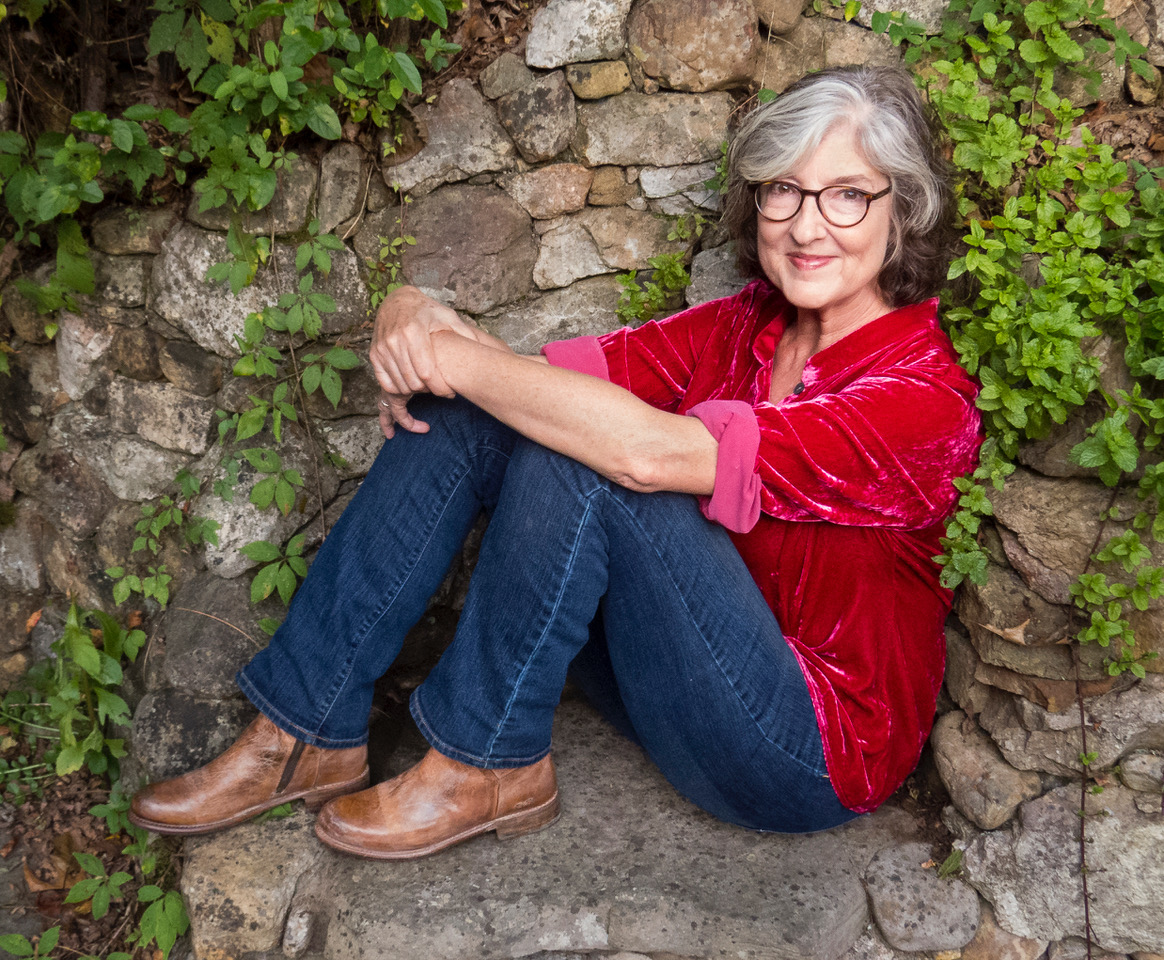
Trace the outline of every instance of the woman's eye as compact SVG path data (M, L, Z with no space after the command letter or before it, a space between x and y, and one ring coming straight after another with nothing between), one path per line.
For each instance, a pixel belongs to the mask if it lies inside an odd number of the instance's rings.
M789 184L777 182L772 185L771 191L773 195L784 197L792 195L797 192L795 187Z
M841 198L841 199L847 202L852 202L860 200L864 198L864 194L854 188L844 188L838 192Z

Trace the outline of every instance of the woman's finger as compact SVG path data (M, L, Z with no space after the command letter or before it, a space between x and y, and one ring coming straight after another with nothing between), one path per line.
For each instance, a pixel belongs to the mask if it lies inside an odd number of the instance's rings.
M407 404L412 394L404 395L389 393L382 393L379 403L381 428L387 438L391 439L396 425L411 433L426 433L430 428L428 423L414 418L408 410Z

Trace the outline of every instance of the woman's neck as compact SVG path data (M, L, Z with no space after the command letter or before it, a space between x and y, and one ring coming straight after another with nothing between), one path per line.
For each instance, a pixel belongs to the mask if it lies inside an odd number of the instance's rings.
M802 346L811 345L811 355L825 349L869 323L890 312L892 308L882 300L878 299L867 303L857 310L822 310L798 308L796 312L796 320L789 332L796 331L796 338Z
M859 312L849 311L843 312L797 309L795 321L787 327L778 345L773 361L770 401L778 403L785 397L799 393L803 388L802 379L804 367L813 356L869 323L891 311L891 307L880 301Z

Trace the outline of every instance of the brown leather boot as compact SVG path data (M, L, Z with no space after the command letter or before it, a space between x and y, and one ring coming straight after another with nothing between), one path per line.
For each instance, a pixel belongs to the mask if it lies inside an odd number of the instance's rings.
M555 770L550 755L529 766L507 769L482 769L459 763L431 749L419 764L397 777L361 792L335 799L324 805L316 821L316 834L326 844L341 851L375 859L396 860L420 858L492 829L503 840L547 827L559 818L559 804Z
M283 803L302 798L313 811L333 797L365 788L368 782L367 747L328 749L307 745L279 729L262 714L249 725L231 747L208 764L176 778L148 785L135 795L127 818L135 825L163 834L203 834L231 826Z

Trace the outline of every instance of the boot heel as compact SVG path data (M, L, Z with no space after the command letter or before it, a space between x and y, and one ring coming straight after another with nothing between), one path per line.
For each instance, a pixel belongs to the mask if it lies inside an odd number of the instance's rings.
M508 840L549 827L560 818L560 804L556 794L549 803L530 811L512 815L505 818L503 823L499 823L495 829L498 840Z
M318 813L324 804L337 797L365 789L369 784L369 775L367 770L361 777L348 781L326 787L305 796L304 800L307 810L312 813Z

